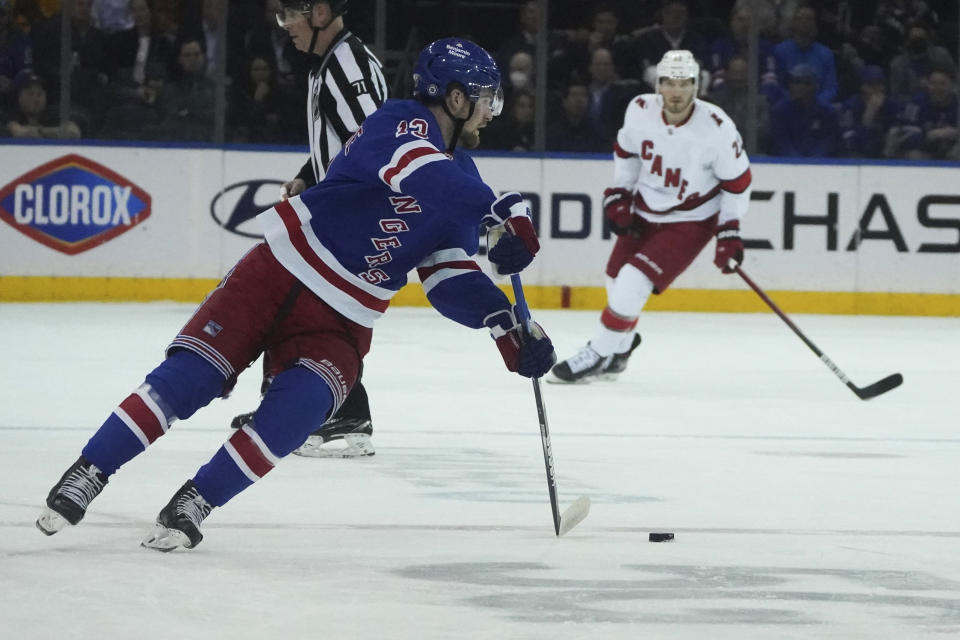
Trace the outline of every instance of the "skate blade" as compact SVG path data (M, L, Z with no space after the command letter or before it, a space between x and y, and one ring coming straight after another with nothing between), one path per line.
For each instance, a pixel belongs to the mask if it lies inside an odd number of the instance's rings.
M556 535L562 536L569 531L586 518L589 513L591 504L588 496L582 496L573 503L561 514L559 531Z
M587 384L595 380L600 379L598 375L585 376L585 377L575 380L566 380L558 377L551 372L542 379L546 382L552 384L578 385Z
M612 382L617 380L622 373L614 373L602 373L597 376L598 380L606 382Z
M321 458L352 458L373 456L375 451L368 434L346 434L343 438L328 442L324 442L322 436L310 436L304 444L293 452L296 455L304 457Z
M163 552L169 552L179 547L191 548L189 539L186 534L178 530L169 528L157 523L151 533L141 541L141 546L147 548Z
M65 528L69 523L63 516L48 507L44 507L43 510L35 523L37 528L46 535L50 536Z

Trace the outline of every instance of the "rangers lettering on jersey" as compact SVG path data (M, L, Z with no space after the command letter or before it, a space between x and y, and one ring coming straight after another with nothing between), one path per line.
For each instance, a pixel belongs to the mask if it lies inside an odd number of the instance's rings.
M350 141L349 149L335 158L324 181L258 215L267 243L282 265L333 308L354 322L369 327L386 309L392 296L406 283L408 272L417 268L429 300L446 315L467 326L480 327L486 314L509 305L501 292L492 285L471 256L477 254L479 239L478 229L496 196L482 180L471 158L460 151L452 157L439 150L446 146L435 118L426 106L414 100L389 100L363 123L363 130ZM486 282L473 288L464 285L464 279L482 278ZM445 286L456 278L461 286Z

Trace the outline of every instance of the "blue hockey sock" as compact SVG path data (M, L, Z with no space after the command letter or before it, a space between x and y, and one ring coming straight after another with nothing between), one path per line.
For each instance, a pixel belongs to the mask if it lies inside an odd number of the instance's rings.
M270 471L280 460L302 444L310 434L322 425L333 405L333 394L322 378L310 370L300 367L293 367L276 376L255 414L253 425L246 426L234 433L216 453L210 461L199 469L193 480L200 494L213 505L221 506Z
M83 455L106 475L112 475L117 469L140 453L166 432L175 419L188 417L201 407L207 404L222 391L224 383L223 375L202 357L189 351L176 351L147 376L144 384L139 387L120 404L91 438L82 451Z

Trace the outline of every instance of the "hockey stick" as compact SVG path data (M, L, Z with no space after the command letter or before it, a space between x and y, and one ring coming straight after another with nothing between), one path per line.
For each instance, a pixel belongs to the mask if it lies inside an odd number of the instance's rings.
M737 273L819 358L822 362L862 400L868 400L893 389L902 384L903 378L900 373L892 374L870 385L861 388L853 384L838 366L809 339L799 329L762 289L749 278L739 265L733 265L731 260L731 265Z
M556 536L561 536L570 530L587 517L590 509L590 501L588 496L581 496L561 514L559 510L559 502L552 449L544 402L542 396L539 378L532 378L535 399L538 413L548 488ZM519 275L513 274L511 280L516 302L518 321L523 322L529 329L530 313L524 295Z

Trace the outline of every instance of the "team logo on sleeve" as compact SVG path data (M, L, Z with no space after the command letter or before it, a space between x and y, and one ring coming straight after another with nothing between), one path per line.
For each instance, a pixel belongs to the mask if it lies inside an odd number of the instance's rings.
M70 154L42 165L19 177L0 189L0 219L39 243L68 255L75 255L100 245L124 233L148 218L151 212L151 197L137 185L103 165L76 154Z

